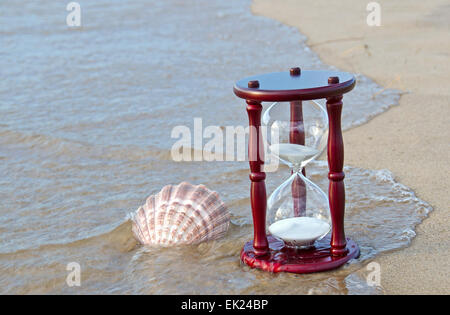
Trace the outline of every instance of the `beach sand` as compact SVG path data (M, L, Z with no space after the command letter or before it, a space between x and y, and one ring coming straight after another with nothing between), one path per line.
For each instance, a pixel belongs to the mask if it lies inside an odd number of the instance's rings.
M346 71L364 74L386 88L394 88L403 91L399 106L394 106L365 125L345 131L345 164L372 169L389 169L395 174L396 180L414 189L418 197L430 203L435 210L416 229L417 236L409 247L376 257L375 261L381 264L381 284L388 294L450 294L450 235L449 231L450 213L449 180L450 118L449 93L450 71L450 6L448 1L418 1L414 0L378 1L381 6L381 26L369 27L366 22L367 15L366 6L369 1L345 0L336 3L324 0L307 1L303 0L253 0L252 10L255 14L270 17L297 28L308 37L308 45L317 52L323 61Z

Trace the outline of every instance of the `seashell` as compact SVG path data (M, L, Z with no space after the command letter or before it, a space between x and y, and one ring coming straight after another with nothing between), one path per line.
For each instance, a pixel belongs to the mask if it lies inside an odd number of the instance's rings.
M219 197L217 193L209 190L203 185L196 186L186 182L183 182L178 185L166 185L158 194L149 196L144 205L138 208L135 212L131 214L133 235L144 245L155 245L166 246L184 244L194 244L210 240L217 239L225 235L229 227L230 217L229 211Z

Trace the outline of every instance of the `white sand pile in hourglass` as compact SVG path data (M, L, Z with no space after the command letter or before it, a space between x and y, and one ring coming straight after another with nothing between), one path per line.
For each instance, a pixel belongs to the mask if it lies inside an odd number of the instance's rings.
M269 232L276 237L281 239L290 245L297 246L310 246L318 239L328 233L330 229L330 224L317 218L309 217L294 217L286 219L280 220L274 223L269 226Z
M302 145L289 143L282 143L278 144L274 144L269 147L271 151L282 159L290 162L294 164L298 164L314 156L320 152L317 149L310 147Z

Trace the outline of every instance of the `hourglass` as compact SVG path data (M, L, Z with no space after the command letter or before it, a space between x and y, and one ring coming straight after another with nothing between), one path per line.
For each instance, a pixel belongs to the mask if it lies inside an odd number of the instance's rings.
M351 74L332 71L303 71L299 68L293 68L288 72L271 73L246 78L237 82L234 87L234 91L237 96L246 100L249 119L249 154L251 189L250 193L254 230L254 240L245 244L241 252L241 260L251 267L273 272L311 273L336 268L359 255L359 248L355 242L345 237L344 226L345 195L343 165L343 144L341 126L342 95L354 89L355 79ZM264 158L264 144L268 146L269 152L291 168L291 176L273 192L267 200L265 185ZM319 155L327 147L329 171L329 185L328 196L315 184L307 178L305 166ZM263 134L261 126L262 102L275 102L265 112L262 118L262 123L267 132ZM314 100L326 98L326 110Z

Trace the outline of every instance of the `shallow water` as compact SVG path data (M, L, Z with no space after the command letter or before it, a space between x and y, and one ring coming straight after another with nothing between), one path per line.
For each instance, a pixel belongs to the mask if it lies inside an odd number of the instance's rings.
M347 168L347 233L360 244L362 252L360 259L337 271L308 276L276 275L250 270L239 263L239 252L243 243L251 237L252 230L248 196L248 164L244 162L173 162L170 153L172 128L178 125L192 127L194 117L202 117L204 127L210 125L229 126L248 125L244 102L233 96L232 87L235 80L251 74L288 69L294 65L310 69L328 69L304 43L305 38L294 29L263 17L255 17L250 12L249 1L194 0L190 2L168 0L152 1L110 1L82 3L82 29L75 30L67 28L65 4L48 1L18 1L2 3L0 13L0 74L4 79L0 81L0 196L0 293L336 293L377 293L379 289L366 286L360 268L380 253L407 245L414 235L414 228L430 209L407 188L395 182L389 172ZM204 184L218 192L228 205L233 215L231 228L225 239L190 247L158 249L137 246L132 236L127 214L142 204L148 195L159 191L163 185L182 181ZM349 128L364 122L397 102L399 95L397 91L385 90L363 76L358 76L357 88L344 97L343 126ZM81 264L82 287L69 288L66 284L66 267L71 261ZM326 190L326 165L318 161L308 168L308 175ZM268 175L268 192L282 182L288 170Z

